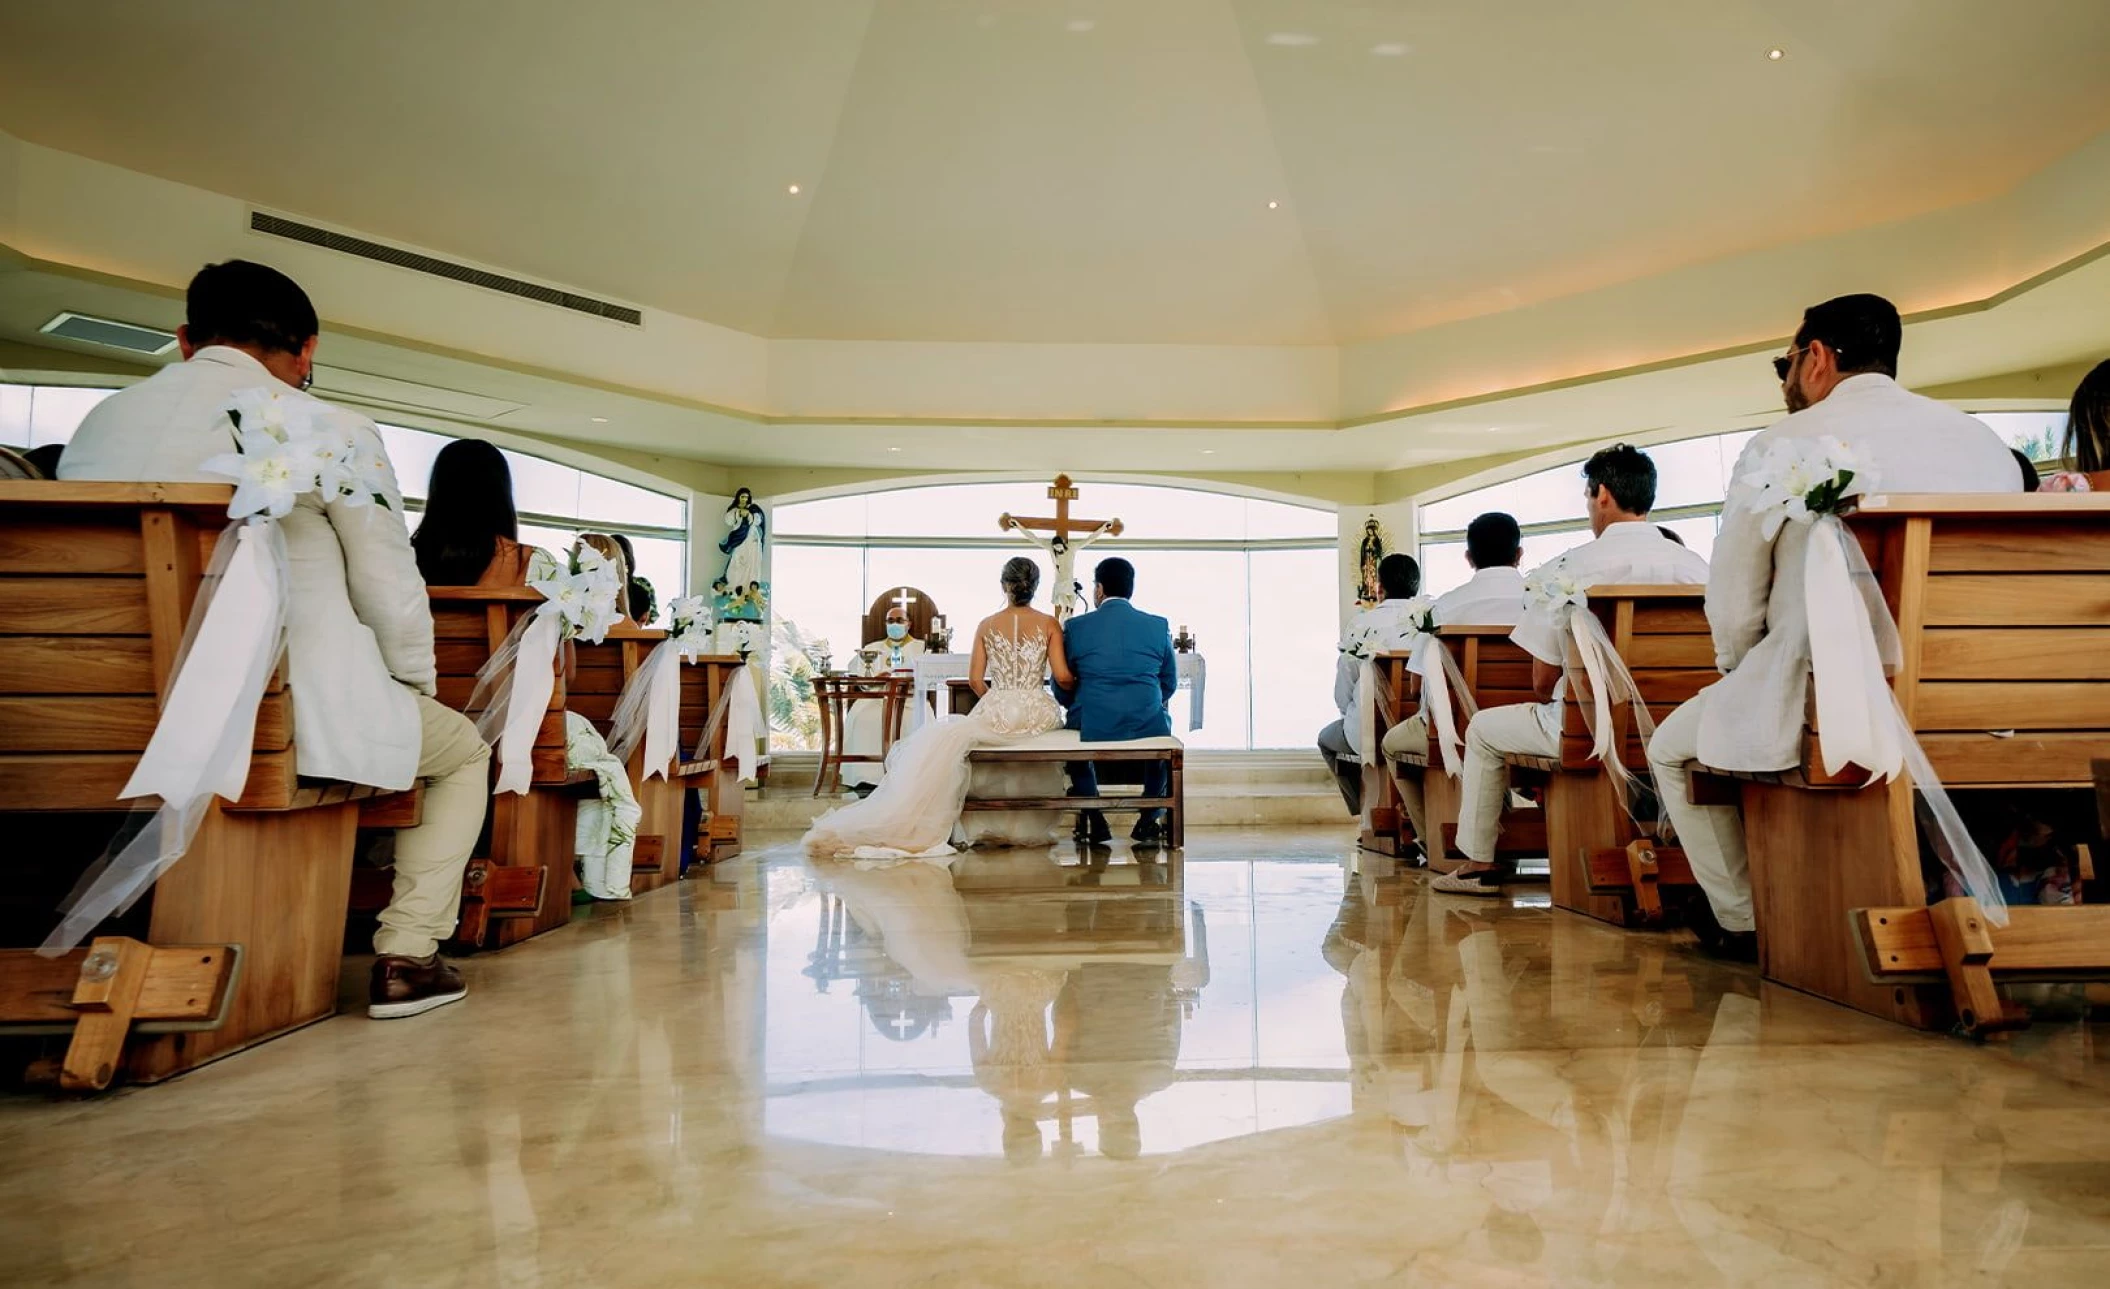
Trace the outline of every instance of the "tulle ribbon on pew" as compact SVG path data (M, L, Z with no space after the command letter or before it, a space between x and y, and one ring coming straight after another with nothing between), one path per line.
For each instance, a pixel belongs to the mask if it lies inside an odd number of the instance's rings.
M613 711L607 743L613 757L626 763L642 741L645 778L668 776L671 763L679 752L680 665L705 653L710 649L712 613L705 596L679 597L670 604L670 632L627 680ZM703 745L706 750L734 686L729 684L711 714Z
M1587 591L1558 561L1526 579L1525 593L1527 605L1561 619L1565 648L1564 678L1591 737L1590 756L1600 762L1618 787L1621 807L1639 825L1650 826L1667 838L1670 831L1667 818L1644 820L1635 815L1636 782L1647 789L1649 802L1655 800L1653 775L1645 766L1638 774L1626 764L1622 747L1624 728L1618 714L1623 710L1633 722L1643 748L1654 737L1654 721L1633 677L1595 613L1589 611Z
M1355 629L1341 647L1343 652L1359 660L1357 676L1357 746L1364 764L1376 763L1383 755L1376 728L1376 697L1381 683L1374 659L1378 653L1403 652L1414 653L1434 629L1431 597L1418 596L1401 603L1397 619L1381 625L1371 624ZM1374 801L1365 797L1360 818L1365 829L1373 827Z
M1925 831L1944 868L1974 897L1994 925L2007 925L2006 903L1998 880L1974 842L1919 743L1888 679L1903 661L1898 630L1860 545L1839 519L1855 497L1867 494L1877 480L1844 444L1829 436L1812 440L1784 440L1774 445L1732 493L1735 502L1759 517L1762 533L1770 540L1788 523L1811 524L1804 566L1811 671L1822 765L1828 775L1855 764L1880 783L1904 773L1913 787Z
M1902 770L1916 794L1925 833L1945 869L1979 902L1990 922L2004 927L2009 920L2000 883L1972 838L1917 738L1888 680L1903 660L1897 628L1860 545L1835 514L1816 517L1807 547L1805 582L1813 686L1823 769L1833 775L1849 764L1860 766L1876 781L1894 779Z
M120 795L120 799L158 798L158 805L139 804L104 854L86 871L60 906L63 918L38 950L49 957L70 951L104 919L125 911L188 850L216 794L232 802L240 797L248 778L258 706L284 650L289 564L283 537L274 521L230 524L218 541L191 611L166 702L148 746Z
M352 506L396 504L377 442L363 442L350 419L305 395L259 387L235 392L224 410L235 450L202 463L199 469L234 481L228 525L217 541L188 616L161 712L151 739L118 798L136 803L123 828L60 904L61 920L37 951L55 957L72 949L106 918L124 912L187 852L216 795L230 802L240 799L249 777L256 720L263 695L284 654L291 564L278 522L307 493Z
M558 653L565 641L579 637L598 644L621 617L616 598L621 590L614 567L593 549L582 545L573 552L569 569L545 570L543 576L529 578L528 586L543 593L546 601L518 622L478 672L466 709L482 738L496 750L499 767L494 792L526 793L531 785L533 748L554 691Z

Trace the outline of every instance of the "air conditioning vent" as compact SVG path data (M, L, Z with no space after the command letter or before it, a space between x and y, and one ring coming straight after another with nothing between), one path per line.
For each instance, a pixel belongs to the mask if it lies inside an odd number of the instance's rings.
M149 327L69 312L62 312L40 328L41 333L96 346L120 350L138 355L159 356L172 352L177 347L177 337L172 333Z
M479 269L253 210L250 221L252 230L434 276L636 326L643 324L640 309L581 295Z

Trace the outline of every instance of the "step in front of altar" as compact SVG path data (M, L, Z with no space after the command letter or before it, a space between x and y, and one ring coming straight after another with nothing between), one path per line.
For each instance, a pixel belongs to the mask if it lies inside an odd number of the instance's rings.
M1189 748L1186 755L1185 788L1188 827L1231 827L1353 825L1328 774L1314 751L1226 752ZM749 828L774 832L800 832L818 816L843 805L852 797L811 797L815 763L811 753L781 752L773 756L769 788L750 797L745 818Z

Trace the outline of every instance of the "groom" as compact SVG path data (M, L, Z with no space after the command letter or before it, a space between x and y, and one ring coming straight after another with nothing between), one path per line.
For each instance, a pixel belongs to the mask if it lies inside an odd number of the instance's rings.
M1064 626L1064 643L1075 682L1073 690L1056 689L1057 697L1068 707L1067 728L1079 730L1083 742L1109 742L1171 735L1168 704L1177 687L1177 666L1166 619L1137 611L1131 603L1136 573L1129 561L1116 557L1103 560L1096 567L1093 594L1095 611L1071 618ZM1143 810L1131 836L1139 844L1158 844L1165 838L1162 809ZM1084 810L1079 815L1077 837L1081 842L1102 843L1110 838L1109 827L1099 810ZM1097 776L1091 762L1070 764L1071 796L1098 796ZM1143 770L1143 794L1162 798L1170 792L1169 774L1163 762L1149 762Z

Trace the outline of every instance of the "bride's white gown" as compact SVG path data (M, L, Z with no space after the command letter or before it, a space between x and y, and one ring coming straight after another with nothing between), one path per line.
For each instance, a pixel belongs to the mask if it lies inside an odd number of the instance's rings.
M881 783L870 796L817 819L802 841L807 854L817 857L886 861L917 859L942 861L956 853L951 843L970 784L969 754L974 748L1021 741L1061 727L1063 714L1046 688L1047 642L1039 633L1023 640L991 630L982 638L989 665L990 687L969 715L946 717L925 725L891 749ZM1025 842L1045 842L1054 817L1044 812L1005 812L1006 820L977 827L978 839ZM1059 776L1057 766L1027 766L1018 772ZM1006 767L986 767L986 773L1004 773Z

